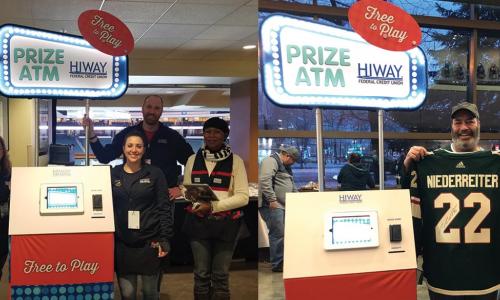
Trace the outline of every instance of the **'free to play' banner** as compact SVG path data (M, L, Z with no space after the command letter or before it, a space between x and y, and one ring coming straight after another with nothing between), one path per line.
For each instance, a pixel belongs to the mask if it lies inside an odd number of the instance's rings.
M93 299L111 299L113 295L113 256L114 241L113 233L94 233L90 234L83 233L75 234L20 235L11 236L11 298L16 299L37 296L44 297L60 296L81 295L92 295Z

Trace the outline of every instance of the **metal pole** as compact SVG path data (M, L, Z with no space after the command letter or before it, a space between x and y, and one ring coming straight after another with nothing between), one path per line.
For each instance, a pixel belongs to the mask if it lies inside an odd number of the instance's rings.
M383 121L384 111L382 110L378 110L378 130L379 148L378 146L379 154L378 152L379 160L379 188L380 190L384 190L384 176L385 172L384 167L384 143L383 130L384 126L383 125Z
M323 149L323 143L322 132L323 124L322 111L320 108L316 108L315 112L316 118L316 132L317 152L317 156L318 178L318 184L319 192L323 192L324 190L324 172Z
M35 127L36 128L35 133L35 138L34 149L33 153L27 154L30 155L34 155L34 162L33 166L39 166L39 149L40 129L40 123L39 108L40 104L39 103L39 99L35 99ZM28 164L28 166L32 166L30 165Z
M89 166L89 126L86 126L85 129L85 166ZM86 99L85 106L85 115L88 117L90 117L89 113L90 111L90 103L89 99Z

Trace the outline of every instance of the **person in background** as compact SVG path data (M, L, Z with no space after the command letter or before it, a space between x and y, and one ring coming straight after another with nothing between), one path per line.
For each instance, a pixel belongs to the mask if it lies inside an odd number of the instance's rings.
M298 192L293 177L293 173L290 167L299 159L299 152L295 146L282 145L277 152L263 159L260 165L259 172L259 211L269 230L270 258L273 272L283 272L284 240L285 206L285 200L286 193Z
M167 181L168 188L170 199L174 199L182 195L178 185L178 178L181 173L181 167L176 164L179 163L185 165L188 158L194 153L192 148L178 132L159 122L161 116L163 111L163 99L157 95L148 95L144 100L142 107L143 121L135 125L127 127L115 135L111 143L103 147L98 138L95 132L92 120L86 116L82 119L82 125L89 126L89 139L92 150L99 162L105 164L119 157L122 153L122 147L125 137L129 132L136 131L142 132L146 136L146 140L144 158L147 163L156 166L162 170Z
M424 274L427 280L429 296L431 300L496 300L500 282L500 229L499 225L500 211L498 185L498 180L500 173L500 155L494 151L486 151L479 146L480 136L480 123L478 109L473 103L462 102L452 107L451 116L451 143L442 149L437 149L431 152L420 146L411 147L404 161L405 176L402 187L410 189L415 241L417 255L422 254Z
M6 147L4 139L0 136L0 280L2 276L2 272L3 268L8 256L8 249L9 251L8 242L9 209L10 193L10 184L11 170L12 166Z
M380 166L379 165L379 161L378 156L376 150L372 150L371 159L371 163L369 166L369 170L373 175L374 181L377 186L380 182L380 177L379 170Z
M351 153L349 156L348 163L344 165L341 169L337 178L338 183L342 186L338 189L342 191L347 191L364 190L375 187L374 181L369 171L363 168L360 155L356 153Z
M122 299L127 300L135 300L137 296L137 282L139 275L142 280L142 293L145 300L159 300L158 281L160 273L160 258L165 257L170 250L169 240L173 235L173 202L169 201L166 191L167 187L165 176L160 168L145 163L146 138L141 132L133 131L126 134L123 140L122 150L124 158L124 164L114 167L111 172L113 202L115 217L115 268Z
M228 124L222 118L214 117L207 120L203 126L203 134L204 144L200 150L189 158L186 165L184 179L184 184L196 183L201 184L208 184L217 196L218 201L201 201L194 205L189 205L182 231L189 236L194 260L194 300L223 300L230 299L229 280L229 270L238 234L244 225L241 208L248 204L249 194L247 176L243 160L237 155L232 152L230 147L226 142L229 132Z

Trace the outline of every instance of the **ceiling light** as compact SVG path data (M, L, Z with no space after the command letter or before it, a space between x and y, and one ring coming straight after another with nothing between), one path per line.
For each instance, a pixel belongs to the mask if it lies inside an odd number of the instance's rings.
M256 45L246 45L242 47L244 48L242 49L248 50L257 48L256 47Z

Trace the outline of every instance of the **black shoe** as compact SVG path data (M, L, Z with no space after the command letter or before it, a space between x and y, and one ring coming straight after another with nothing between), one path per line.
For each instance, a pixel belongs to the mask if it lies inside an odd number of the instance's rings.
M283 267L281 266L277 266L279 267L275 267L271 269L273 273L274 272L283 272Z

